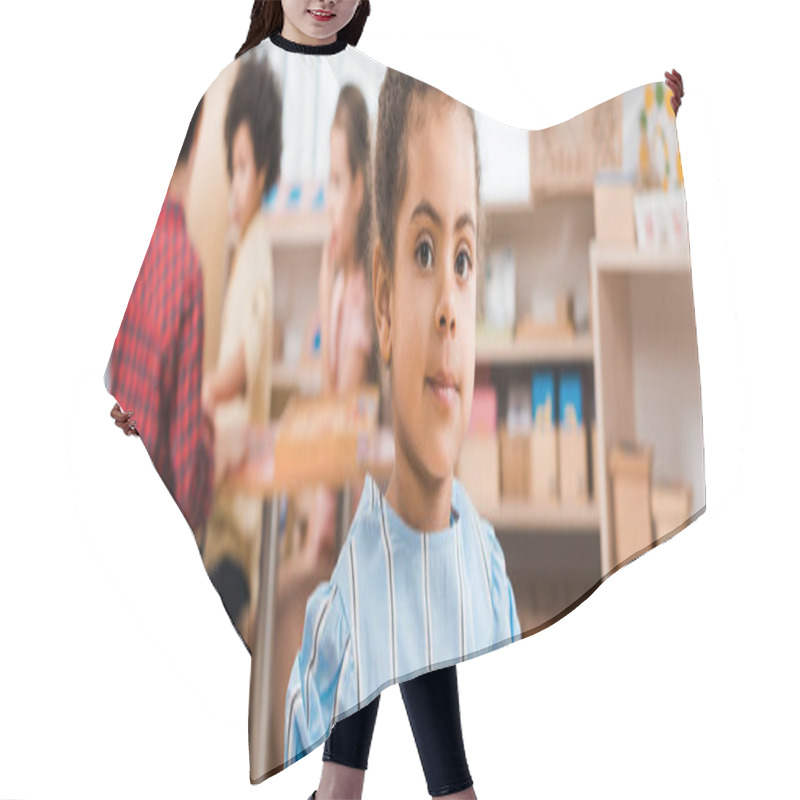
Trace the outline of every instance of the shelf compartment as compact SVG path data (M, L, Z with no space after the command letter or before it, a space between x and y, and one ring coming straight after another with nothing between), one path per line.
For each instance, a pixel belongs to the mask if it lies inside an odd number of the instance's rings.
M682 249L651 251L643 251L628 247L618 247L607 245L599 245L593 239L590 245L590 261L595 268L602 272L618 272L644 274L651 273L690 273L690 262L688 249Z
M502 365L517 365L521 364L591 362L594 357L594 348L591 334L585 333L569 339L553 339L498 341L485 340L476 342L476 360L477 364Z
M600 517L598 505L594 502L583 505L557 505L547 506L526 501L515 501L507 500L492 508L478 507L479 513L489 521L495 528L504 531L522 533L555 532L567 535L574 533L598 533L600 525Z

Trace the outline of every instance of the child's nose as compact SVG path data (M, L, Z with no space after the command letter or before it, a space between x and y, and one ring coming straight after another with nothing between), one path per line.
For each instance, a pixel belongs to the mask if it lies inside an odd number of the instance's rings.
M456 322L455 308L451 298L445 297L437 310L437 325L440 331L444 333L450 332L451 334L455 332Z

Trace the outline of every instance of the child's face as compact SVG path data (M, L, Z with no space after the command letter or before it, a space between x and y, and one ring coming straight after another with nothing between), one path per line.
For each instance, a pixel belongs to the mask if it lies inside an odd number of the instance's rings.
M260 206L266 179L266 166L259 172L257 171L250 128L246 122L240 122L233 139L232 156L233 174L230 199L230 216L232 222L240 237Z
M282 0L282 6L285 24L287 20L294 29L314 39L326 39L334 36L349 23L355 13L359 0Z
M397 218L395 271L390 292L388 324L379 323L384 359L390 349L396 449L403 453L413 470L430 478L442 479L452 476L469 421L474 387L477 255L476 158L471 125L464 109L451 102L426 102L426 113L421 119L413 113L409 125L407 187ZM415 96L411 107L419 110L419 100Z
M334 125L331 130L330 143L330 166L328 184L327 212L331 228L331 242L335 261L340 264L346 257L351 257L355 239L359 216L364 194L363 177L360 171L352 175L349 162L347 137L340 125Z

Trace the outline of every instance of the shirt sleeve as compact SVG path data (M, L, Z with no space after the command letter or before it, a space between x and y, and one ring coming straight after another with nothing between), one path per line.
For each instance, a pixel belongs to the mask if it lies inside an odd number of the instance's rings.
M172 472L175 477L175 499L191 528L195 531L199 530L209 515L213 491L214 455L211 433L201 415L201 392L204 326L204 310L203 276L199 269L192 273L185 291L186 301L182 308L177 347L177 371L175 388L171 400L170 414L171 418L169 448Z
M483 520L484 527L489 545L492 603L494 624L493 639L495 646L499 647L521 638L521 628L517 612L515 597L512 585L506 571L506 565L503 551L498 538L491 524Z
M235 269L243 271L242 277L246 300L242 308L244 316L241 322L242 343L244 347L245 381L245 395L248 399L248 414L251 422L262 423L269 421L272 353L272 320L273 316L272 303L272 243L263 211L259 211L251 222L238 257L241 261Z
M350 696L353 683L349 628L340 594L335 584L326 581L316 588L307 601L302 641L292 668L286 694L284 754L285 766L289 765L322 744L328 736L336 716L354 705L354 700Z
M250 386L258 380L266 339L271 326L268 291L265 281L260 281L254 289L248 311L248 320L244 327L243 335L245 358L246 380Z

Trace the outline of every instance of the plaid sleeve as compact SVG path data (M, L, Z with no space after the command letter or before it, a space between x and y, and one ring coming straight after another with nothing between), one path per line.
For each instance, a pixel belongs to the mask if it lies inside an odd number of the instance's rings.
M184 290L177 346L176 382L170 405L170 457L175 483L175 499L193 531L199 531L209 514L213 490L213 441L209 427L201 417L201 394L204 324L203 312L204 302L202 272L198 269L191 272Z

